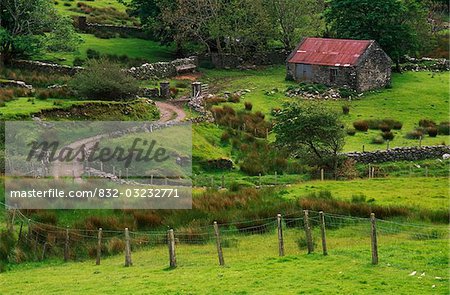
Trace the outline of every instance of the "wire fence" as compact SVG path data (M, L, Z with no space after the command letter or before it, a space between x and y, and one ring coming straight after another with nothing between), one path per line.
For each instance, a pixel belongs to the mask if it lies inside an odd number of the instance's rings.
M71 228L45 224L28 218L20 210L10 209L8 227L17 236L17 245L28 255L26 259L37 261L58 257L66 261L73 260L77 261L89 259L96 259L98 265L104 257L125 253L127 267L132 264L132 253L140 249L146 249L155 254L155 263L159 263L163 266L170 262L170 266L184 265L209 264L231 265L239 262L276 256L297 255L308 253L321 253L325 255L338 255L340 251L347 251L349 247L355 248L366 256L369 262L371 252L373 264L378 264L378 247L402 241L414 241L448 239L449 234L448 227L388 221L374 218L362 218L305 210L267 218L242 221L176 229L166 231L162 230L141 231L100 229L96 230Z

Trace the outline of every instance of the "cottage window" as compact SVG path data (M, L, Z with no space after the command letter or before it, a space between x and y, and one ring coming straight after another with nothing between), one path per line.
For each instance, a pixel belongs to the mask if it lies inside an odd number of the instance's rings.
M337 75L337 69L333 68L331 69L330 70L330 82L332 82L332 83L336 81Z

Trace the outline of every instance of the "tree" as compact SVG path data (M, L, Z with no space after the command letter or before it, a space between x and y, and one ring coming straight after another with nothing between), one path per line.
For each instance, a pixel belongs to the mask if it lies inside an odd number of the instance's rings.
M76 74L69 84L69 87L73 90L82 98L108 100L115 100L132 99L136 97L139 89L139 82L126 72L117 64L111 62L105 59L92 59L87 62L86 69Z
M326 12L326 18L332 35L339 38L362 39L371 39L376 40L392 59L396 62L397 68L400 72L400 59L406 54L410 54L415 55L422 45L426 43L426 34L430 31L427 21L427 15L426 11L418 0L334 0L330 2L329 7Z
M50 1L46 0L0 0L0 50L2 61L8 61L13 57L27 57L36 53L44 46L44 32L51 30L51 22L54 18L55 14Z
M325 5L324 1L310 0L269 0L269 8L275 24L279 27L278 39L282 42L286 50L291 51L302 38L308 36L316 36L321 35L325 26L322 14Z
M290 152L291 156L299 158L311 164L315 164L328 166L336 171L340 160L339 153L343 149L345 133L338 114L325 107L319 103L305 103L303 104L291 103L276 114L274 130L276 134L276 144Z
M47 49L50 51L59 51L70 52L75 51L78 47L82 40L78 34L76 33L71 19L67 17L58 17L55 22L54 30L48 35L47 40Z

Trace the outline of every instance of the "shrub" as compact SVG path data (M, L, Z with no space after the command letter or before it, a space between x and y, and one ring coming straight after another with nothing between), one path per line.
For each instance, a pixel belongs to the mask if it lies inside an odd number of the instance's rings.
M85 62L85 60L79 57L75 57L73 62L73 66L82 66Z
M397 130L401 130L403 125L402 124L400 121L393 121L392 129Z
M370 128L369 127L367 121L363 120L358 120L353 123L353 126L356 130L365 132L366 131Z
M437 128L434 126L430 127L427 127L426 130L429 136L432 137L436 137L438 133L438 128Z
M387 124L383 122L383 124L382 122L379 126L379 129L383 132L387 132L391 131L391 127Z
M100 52L96 51L97 50L91 49L90 48L86 50L86 55L88 59L99 59L101 55Z
M89 60L85 70L77 73L69 84L72 89L78 94L80 98L111 100L118 100L135 98L139 89L139 85L137 81L127 73L123 71L119 65L104 59L98 60Z
M424 128L431 127L435 127L436 125L436 124L433 120L425 119L421 119L419 122L419 126Z
M244 104L246 112L247 111L251 111L253 107L252 103L250 102L245 102Z
M378 130L381 123L382 125L383 121L378 119L369 119L371 120L366 120L368 125L368 128L372 130Z
M422 131L418 129L415 130L407 133L405 137L408 139L420 139L423 135L423 131Z
M225 131L222 135L221 138L221 142L225 142L224 143L228 142L231 136L229 132Z
M391 131L385 131L384 133L383 131L381 135L384 140L390 140L390 141L394 139L395 136L394 135Z
M346 134L352 136L356 134L356 130L352 128L348 128L350 129L347 129L346 133L348 133Z
M306 237L302 236L296 240L297 245L300 251L301 250L307 249L307 241ZM313 237L313 247L316 248L317 246L317 242L314 236Z
M233 94L228 97L228 102L237 103L241 102L240 101L240 96L237 94Z
M348 105L343 105L342 108L343 114L345 115L349 114L350 108Z
M376 144L383 144L384 142L384 140L382 136L378 136L373 138L372 139L371 143Z
M14 94L14 90L10 88L6 89L1 89L0 87L0 100L5 101L9 101L13 99L15 95Z
M450 135L450 122L441 122L438 127L438 133L442 135Z

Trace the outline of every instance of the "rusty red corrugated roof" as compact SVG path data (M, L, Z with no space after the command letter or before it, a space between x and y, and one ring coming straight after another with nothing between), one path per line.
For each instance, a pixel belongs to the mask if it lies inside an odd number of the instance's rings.
M374 41L372 40L361 40L339 39L317 38L305 38L289 60L288 63L297 63L312 64L334 66L351 66L356 64L359 58Z

